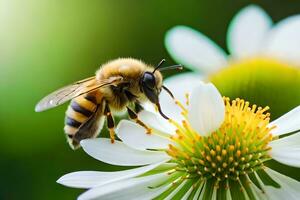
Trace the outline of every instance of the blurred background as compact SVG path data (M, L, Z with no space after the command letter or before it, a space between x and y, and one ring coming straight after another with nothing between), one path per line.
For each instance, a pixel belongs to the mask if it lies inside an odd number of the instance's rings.
M165 50L163 42L165 32L172 27L179 24L187 25L199 30L211 38L226 50L225 42L226 32L229 23L234 14L243 7L252 3L259 5L268 12L275 22L291 15L300 13L300 2L292 1L221 1L197 0L183 1L179 0L167 1L161 1L155 0L149 1L129 0L125 1L105 0L92 1L74 0L41 0L0 0L0 90L1 94L0 103L0 171L1 175L0 188L0 199L75 199L83 190L66 188L56 183L57 179L65 173L81 170L114 170L114 167L102 164L87 155L81 150L74 151L69 148L63 132L64 114L67 104L42 113L34 113L34 106L43 96L60 87L70 83L93 75L99 66L106 61L120 57L132 57L141 59L148 63L156 64L163 58L167 59L168 64L174 63Z

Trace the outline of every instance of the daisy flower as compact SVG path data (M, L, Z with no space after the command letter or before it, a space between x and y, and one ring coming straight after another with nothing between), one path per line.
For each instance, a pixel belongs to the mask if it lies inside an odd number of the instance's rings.
M189 81L201 78L213 83L220 90L222 94L232 98L239 97L243 98L261 105L269 105L272 109L272 116L278 117L299 104L300 100L300 81L300 15L291 16L275 24L265 11L259 7L254 5L250 5L241 10L232 20L229 26L227 34L227 46L229 54L205 35L189 27L183 26L177 26L169 30L166 35L165 42L166 47L171 56L179 63L183 64L188 68L199 74L195 77L193 73L188 73L179 78L180 80L184 78Z
M111 144L109 139L102 138L83 140L81 144L85 152L94 158L109 164L123 166L138 166L137 168L121 171L109 172L87 171L74 172L63 176L57 182L69 187L89 189L78 197L82 200L92 199L220 199L298 199L300 195L300 183L293 179L280 173L268 166L268 161L273 159L286 165L300 167L300 132L296 131L300 129L300 107L295 108L278 119L270 123L269 107L262 108L242 99L231 100L226 97L222 97L217 89L211 84L199 83L185 95L185 102L171 101L162 95L161 102L165 111L170 114L171 119L167 121L158 114L143 110L138 116L152 129L152 134L146 134L146 130L137 124L127 120L122 120L118 125L116 132L121 141ZM294 133L285 137L278 137L287 133ZM180 90L175 90L176 94Z

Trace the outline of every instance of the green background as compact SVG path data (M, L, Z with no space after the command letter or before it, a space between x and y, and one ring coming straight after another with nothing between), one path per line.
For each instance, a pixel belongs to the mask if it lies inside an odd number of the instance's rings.
M148 63L156 64L165 57L170 65L174 63L165 50L163 43L165 32L172 27L179 24L187 25L200 30L225 49L226 30L231 19L238 10L251 3L256 3L268 12L275 22L291 15L300 13L300 2L292 1L220 1L197 0L187 1L176 0L170 1L153 1L135 0L120 1L112 0L108 1L41 0L0 0L0 90L1 94L0 103L0 199L74 199L84 190L72 189L57 184L56 180L65 173L82 170L114 170L114 167L102 164L85 154L82 150L74 151L70 149L66 142L63 132L63 125L64 113L67 105L42 113L34 113L34 106L40 98L52 91L64 85L93 75L97 68L106 61L120 57L132 57L142 59Z

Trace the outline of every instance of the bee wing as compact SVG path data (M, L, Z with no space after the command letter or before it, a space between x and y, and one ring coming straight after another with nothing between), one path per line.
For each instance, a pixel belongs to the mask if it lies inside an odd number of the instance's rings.
M40 101L38 103L35 108L35 112L40 112L57 106L62 104L74 98L79 96L96 90L104 86L113 85L118 83L122 81L122 77L117 76L119 77L112 77L108 79L102 80L100 81L95 79L95 77L91 77L74 83L57 90L45 97Z

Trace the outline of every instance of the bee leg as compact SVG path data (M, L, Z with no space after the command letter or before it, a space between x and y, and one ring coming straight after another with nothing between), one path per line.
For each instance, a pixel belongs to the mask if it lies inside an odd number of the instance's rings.
M135 112L138 113L143 110L144 110L143 106L138 102L136 100L135 105Z
M128 107L127 106L127 111L130 118L131 119L133 120L138 124L145 128L147 131L146 133L149 134L151 134L152 130L151 128L150 128L144 123L139 119L138 118L137 114L132 110Z
M111 143L114 143L115 137L115 130L114 132L115 125L113 117L110 110L109 106L106 104L104 112L105 116L106 114L107 122L107 127L108 127L111 140Z

